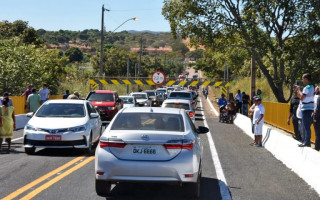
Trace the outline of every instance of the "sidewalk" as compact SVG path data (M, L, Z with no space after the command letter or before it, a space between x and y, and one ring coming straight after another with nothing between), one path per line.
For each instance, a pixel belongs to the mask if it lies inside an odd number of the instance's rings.
M293 139L291 135L284 131L275 127L265 124L264 123L263 130L263 147L273 154L273 155L290 169L293 171L305 181L320 195L320 152L316 151L309 147L298 147L299 142L297 140ZM243 130L243 132L253 139L255 138L251 131L251 119L241 114L237 113L234 123L238 127ZM210 106L213 111L217 116L219 115L217 109L213 106L209 98L207 100Z

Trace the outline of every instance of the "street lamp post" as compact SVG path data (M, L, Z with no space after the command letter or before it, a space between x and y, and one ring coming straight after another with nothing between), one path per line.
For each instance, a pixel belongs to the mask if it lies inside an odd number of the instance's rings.
M102 11L101 26L101 38L100 61L100 66L99 75L101 79L103 76L104 69L103 64L103 52L104 36L103 32L104 30L104 11L111 11L109 10L104 8L104 4L102 7ZM116 30L120 27L127 22L131 20L137 21L139 19L136 17L132 18L131 18L127 20L120 25L115 29L114 28L113 32ZM99 87L100 91L101 90L103 85L100 82Z

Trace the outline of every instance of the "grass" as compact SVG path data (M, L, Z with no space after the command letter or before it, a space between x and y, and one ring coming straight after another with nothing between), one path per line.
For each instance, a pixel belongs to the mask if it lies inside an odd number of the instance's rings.
M234 97L237 92L237 90L241 90L242 93L243 91L247 94L250 94L250 87L251 81L250 77L244 77L246 78L237 79L230 81L229 93L233 93ZM277 100L272 91L269 85L269 84L265 78L258 78L260 79L256 79L256 90L259 89L262 91L262 94L261 94L263 101L277 102ZM290 89L284 86L284 94L285 98L288 98L290 93ZM216 99L217 98L219 98L221 93L221 88L215 88Z

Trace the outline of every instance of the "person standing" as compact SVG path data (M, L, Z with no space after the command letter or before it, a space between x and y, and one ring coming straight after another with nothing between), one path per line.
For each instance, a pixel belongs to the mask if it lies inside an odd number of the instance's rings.
M78 91L75 91L75 92L67 97L67 99L80 99L80 95Z
M258 96L254 96L252 99L252 104L250 108L249 109L249 115L251 122L251 130L254 135L254 129L255 127L253 123L253 117L254 111L256 104L256 97ZM257 138L255 134L254 137L254 142L249 144L252 146L257 144L256 143Z
M298 145L300 146L298 147L310 147L311 145L310 141L311 135L311 125L313 120L312 119L312 114L314 110L314 87L311 83L311 74L307 73L306 73L302 75L302 80L305 86L302 92L299 90L297 90L299 99L302 101L302 108L301 106L302 114L302 118L303 124L305 128L306 133L305 134L305 139L303 143Z
M25 100L26 102L28 97L31 93L32 94L33 85L31 83L21 96L25 96Z
M315 132L316 137L315 142L315 150L319 151L320 149L320 96L319 98L320 90L320 86L319 84L316 88L315 93L317 97L316 102L316 106L314 110L313 121Z
M242 114L246 116L248 116L248 107L249 99L249 95L248 95L244 92L242 92Z
M14 108L13 106L9 106L9 99L10 98L6 97L2 100L4 105L0 106L0 116L1 120L0 125L0 150L2 153L2 145L3 139L7 139L6 140L8 144L8 152L13 151L11 148L11 140L13 132L13 131L16 127L15 120Z
M39 107L40 107L41 103L41 98L39 94L37 94L37 90L35 88L33 89L32 90L32 94L28 96L27 102L28 108L27 106L28 112L36 112Z
M48 88L47 89L47 84L43 84L43 88L39 90L39 93L41 97L41 104L42 104L49 99L49 96L50 92Z
M67 91L66 89L66 93L64 94L63 95L63 99L67 99L70 94L68 89Z
M296 87L300 87L296 85L295 87L294 85L293 91L294 95L291 100L290 103L289 115L287 120L287 124L290 125L290 120L292 117L292 122L294 129L294 136L293 136L296 140L300 141L302 137L301 138L301 134L299 130L299 120L297 116L297 110L299 106L300 102L300 100L297 95L297 92Z
M4 92L3 95L3 97L0 97L0 105L5 105L3 103L3 99L7 97L9 100L9 106L13 106L12 98L11 100L9 97L9 93L8 92Z
M242 95L240 90L238 90L236 96L235 94L236 106L236 112L238 112L242 113Z
M262 133L264 121L265 111L265 109L262 103L260 102L262 101L261 97L257 96L255 99L256 101L255 103L256 105L254 109L253 119L254 129L254 133L256 137L255 146L258 147L262 147Z

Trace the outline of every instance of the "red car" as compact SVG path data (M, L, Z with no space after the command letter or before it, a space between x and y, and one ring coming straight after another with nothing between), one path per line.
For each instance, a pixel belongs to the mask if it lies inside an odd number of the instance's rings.
M112 120L119 110L123 108L123 102L119 97L116 91L106 90L96 90L94 91L90 91L86 99L90 101L92 105L96 107L99 111L100 115L102 121L108 121Z

